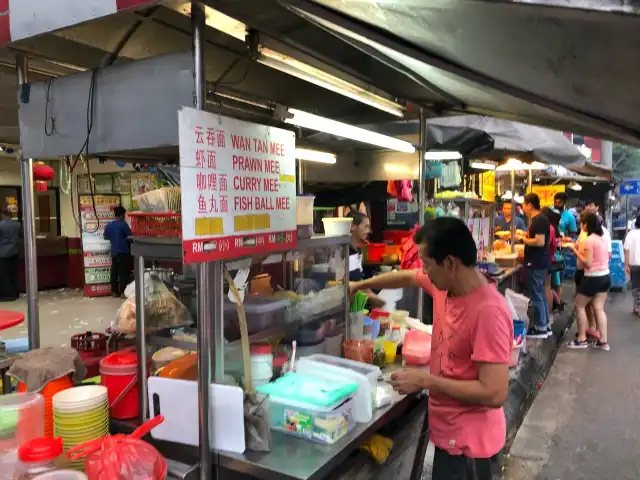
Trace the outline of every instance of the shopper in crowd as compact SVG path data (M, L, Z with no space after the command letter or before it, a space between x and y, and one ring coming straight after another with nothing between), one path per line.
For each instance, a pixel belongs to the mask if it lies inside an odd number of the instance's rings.
M593 342L597 341L600 337L597 326L595 311L591 302L589 302L586 307L586 311L588 322L588 326L586 332L588 341ZM571 250L581 251L588 236L586 228L585 220L589 214L594 212L584 209L580 217L580 225L581 231L575 243L575 248ZM576 272L574 277L576 288L576 296L584 277L584 265L579 258L576 258ZM577 339L578 334L576 334Z
M363 280L365 276L363 265L363 257L360 246L368 242L369 236L371 232L370 221L369 217L365 214L354 210L350 210L346 217L352 219L351 232L351 239L349 251L349 281L356 281ZM372 290L367 290L366 293L369 298L369 306L374 307L379 307L385 304Z
M527 293L530 299L533 313L534 324L529 329L528 334L529 338L548 338L551 334L549 318L549 309L545 293L545 281L549 273L551 262L549 255L550 223L547 217L541 214L539 196L533 192L524 196L523 209L529 220L529 228L527 233L517 238L525 244L524 263L526 275Z
M588 211L583 218L583 225L588 237L582 243L579 249L573 247L574 253L584 267L584 277L579 286L575 301L575 306L578 328L578 337L569 344L569 348L586 348L589 344L586 331L589 324L586 311L587 305L591 302L593 306L595 317L600 338L592 346L609 352L610 348L607 339L607 319L604 307L611 284L609 268L609 258L601 224L596 214Z
M561 215L558 227L560 235L561 236L573 237L578 234L578 231L576 219L572 212L566 208L566 203L569 196L564 192L559 192L554 197L554 207L561 212Z
M19 282L18 278L19 266L19 256L20 246L23 236L23 230L20 224L12 219L11 214L5 206L0 211L0 302L4 302L15 301L19 296Z
M545 288L548 305L551 313L558 312L564 310L565 303L562 300L562 287L561 268L556 267L562 264L564 260L562 254L558 248L559 242L561 237L560 230L561 215L560 211L553 207L546 207L542 209L542 214L547 217L551 225L549 247L549 253L551 260L551 267Z
M594 200L591 200L586 203L584 211L594 213L597 217L603 232L603 237L607 246L609 258L611 258L612 254L612 241L610 233L604 224L604 221L602 217L599 212L599 207Z
M513 215L512 206L511 201L505 201L502 206L502 210L501 214L497 215L494 222L496 232L497 231L510 231L511 227L512 221L515 221L515 228L518 230L525 230L526 228L525 224L522 218Z
M637 216L634 223L635 229L629 231L624 241L625 261L625 269L626 273L630 278L632 286L633 306L633 313L640 316L640 216Z
M125 219L126 215L125 207L119 206L114 209L115 220L109 223L105 228L103 235L105 239L110 241L111 245L112 264L111 267L111 284L112 296L118 298L123 296L127 284L131 281L132 263L132 259L130 249L130 238L132 234L130 228Z
M513 326L511 314L504 298L475 267L477 251L473 237L463 221L450 217L439 217L429 222L418 231L415 238L423 265L422 270L406 270L382 274L367 280L350 284L350 292L366 289L420 287L433 298L434 326L431 349L430 369L404 369L392 374L392 384L398 392L406 394L429 389L429 438L436 447L432 473L432 480L494 480L500 473L498 455L505 443L506 423L502 407L507 398L509 382L508 364L513 342Z

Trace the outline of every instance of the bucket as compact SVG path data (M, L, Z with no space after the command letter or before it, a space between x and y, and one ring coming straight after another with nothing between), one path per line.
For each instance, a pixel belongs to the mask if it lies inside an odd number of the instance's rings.
M332 217L326 217L322 219L324 227L326 236L341 236L350 235L351 230L352 218Z
M129 351L112 353L100 361L100 372L102 385L106 387L108 392L108 400L110 408L110 417L121 420L135 418L139 415L137 376L137 353Z

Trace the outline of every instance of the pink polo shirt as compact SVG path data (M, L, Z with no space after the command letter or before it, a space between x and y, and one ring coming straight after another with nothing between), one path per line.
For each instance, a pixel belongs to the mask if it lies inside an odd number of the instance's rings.
M425 273L417 271L417 283L433 297L434 323L430 369L431 375L461 380L478 380L477 362L508 364L513 342L513 324L510 311L505 300L494 285L489 284L461 297L447 297L446 292L437 290ZM506 434L506 422L503 408L497 409L466 404L436 392L430 392L429 403L429 436L434 445L454 455L463 455L473 458L488 458L500 452L504 445Z

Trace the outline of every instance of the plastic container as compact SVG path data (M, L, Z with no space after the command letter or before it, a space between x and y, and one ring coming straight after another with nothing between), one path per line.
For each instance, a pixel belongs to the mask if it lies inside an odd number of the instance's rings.
M197 352L191 352L171 362L165 366L158 372L158 376L162 378L166 378L188 380L196 381L198 378L198 369Z
M286 299L275 299L267 297L254 295L245 297L243 304L247 321L247 326L249 335L265 330L282 321L285 316L286 310L291 304L290 300ZM233 341L240 338L240 330L236 305L229 301L224 302L224 330L225 336L228 341Z
M102 359L100 363L101 384L107 388L110 408L110 414L112 418L120 420L134 418L139 416L137 377L137 356L136 352L126 351L124 352L115 352Z
M72 470L59 470L39 475L35 477L34 476L34 480L88 480L87 475L81 472Z
M301 358L320 353L325 353L325 344L324 339L323 341L315 344L309 345L302 345L298 344L296 352L297 357Z
M349 320L349 338L353 340L364 340L364 314L361 312L351 312Z
M288 363L289 359L289 354L285 351L279 351L273 358L273 375L275 379L279 378L282 374L282 370L284 365Z
M356 361L369 364L373 362L374 341L370 340L346 340L343 345L345 358Z
M397 355L398 344L394 341L385 340L383 343L385 354L385 363L389 364L394 362Z
M324 408L332 408L346 399L351 397L358 387L357 383L340 379L331 380L329 381L311 376L292 372L266 385L260 386L256 390L260 393L274 397L287 399L293 402Z
M331 365L325 363L312 360L309 358L304 358L296 363L296 371L301 374L304 374L328 380L351 381L358 383L358 388L354 394L354 399L355 403L353 411L354 420L358 423L365 423L371 421L375 409L374 404L374 394L373 387L366 374L356 372L346 367Z
M31 440L22 445L18 450L18 464L16 468L15 476L16 480L29 480L42 474L60 469L64 467L66 463L63 455L63 442L61 438L51 438L44 437Z
M73 387L74 385L69 376L64 376L62 377L48 382L39 393L41 394L44 400L44 436L52 438L53 436L53 409L52 400L54 395L62 391ZM17 386L17 391L21 393L27 393L26 385L20 381Z
M524 321L520 320L513 320L514 332L514 338L523 337L526 333L526 325Z
M380 368L373 365L338 357L319 354L308 357L309 360L329 365L340 367L366 377L370 385L372 394L372 404L376 405L376 395L378 380L382 374Z
M413 330L408 330L405 335L402 351L403 361L408 365L426 365L429 363L431 354L431 335L427 333Z
M33 439L42 437L44 433L44 399L40 394L30 393L17 393L0 396L0 480L14 480L14 474L18 464L17 450L19 446Z
M252 384L254 388L269 383L273 376L273 357L271 345L267 343L255 344L250 346Z
M353 410L355 403L354 399L349 399L334 407L319 407L283 398L271 396L270 401L270 428L290 435L324 444L333 444L350 432L355 427L355 421L353 417Z
M379 244L371 243L369 244L363 245L364 258L366 262L373 263L377 263L381 262L384 255L385 249L385 244Z
M327 217L322 219L325 231L325 236L343 236L350 235L352 222L352 218L334 217Z
M392 323L401 327L406 327L406 320L409 315L409 312L405 310L398 310L393 312L392 313L391 311L390 316Z

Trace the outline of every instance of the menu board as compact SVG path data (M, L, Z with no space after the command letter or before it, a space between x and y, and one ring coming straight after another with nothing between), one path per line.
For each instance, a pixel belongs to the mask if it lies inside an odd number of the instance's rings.
M131 172L123 172L121 173L112 173L113 189L113 193L126 194L131 194Z
M237 120L185 107L179 111L180 170L182 191L182 227L184 263L194 263L224 259L293 248L297 245L296 224L295 133L286 130Z
M532 192L537 194L540 199L540 203L541 207L549 207L554 205L554 198L557 193L561 193L565 191L565 185L532 185Z
M85 283L84 295L89 297L104 296L111 294L110 281L111 253L111 246L109 241L103 238L104 230L107 224L115 219L113 209L120 204L120 195L95 195L93 201L91 196L80 196L79 201L81 225L82 229L82 241Z

